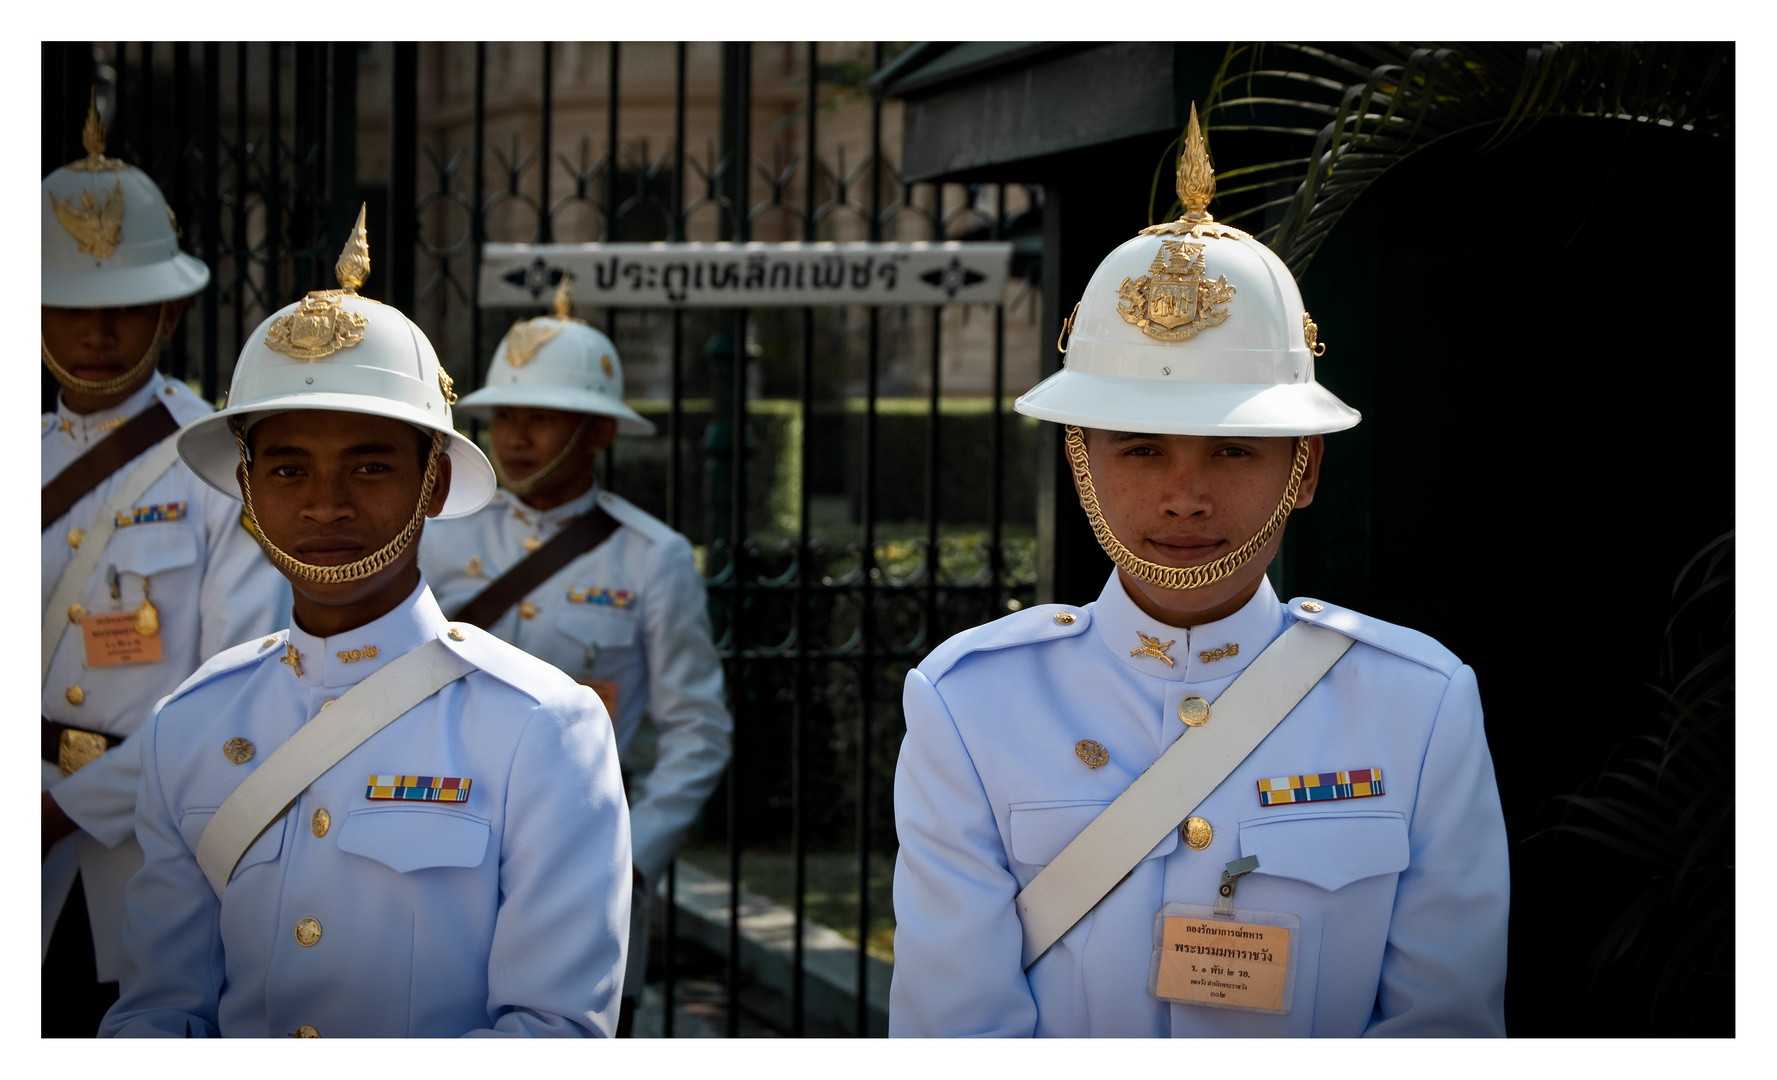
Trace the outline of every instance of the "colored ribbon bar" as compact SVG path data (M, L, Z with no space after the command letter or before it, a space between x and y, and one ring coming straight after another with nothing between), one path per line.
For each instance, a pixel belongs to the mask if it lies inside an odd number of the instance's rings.
M1379 768L1321 773L1258 780L1260 804L1266 806L1378 796L1385 794Z
M177 521L186 517L187 502L180 502L133 507L128 517L120 510L115 516L115 523L118 528L140 524L161 521Z
M570 587L568 591L568 600L572 603L584 604L588 603L615 607L619 609L626 609L633 603L634 591L591 587L584 589Z
M465 802L469 796L472 780L467 778L395 775L372 775L368 781L366 797L371 800L391 800Z

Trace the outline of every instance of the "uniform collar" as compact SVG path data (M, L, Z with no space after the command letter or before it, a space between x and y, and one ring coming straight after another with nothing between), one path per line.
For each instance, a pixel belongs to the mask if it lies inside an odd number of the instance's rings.
M530 508L509 491L500 490L501 504L507 507L504 514L533 528L539 537L543 538L569 521L590 511L601 494L600 488L596 484L584 494L569 502L546 511L541 511Z
M297 677L303 684L320 687L346 687L356 684L385 664L437 636L448 622L424 581L396 608L366 625L324 638L309 634L293 623L288 636L289 647L295 649L302 671ZM287 650L282 659L290 658Z
M72 440L76 445L84 447L100 441L150 405L166 384L159 372L155 371L145 383L117 406L82 415L73 412L67 407L58 391L55 427L58 435Z
M1175 682L1199 682L1227 678L1241 672L1283 630L1284 612L1267 576L1247 604L1228 617L1186 630L1160 623L1143 612L1128 596L1115 569L1097 601L1092 604L1091 627L1120 661L1139 673ZM1156 649L1171 642L1163 651L1174 663L1170 666L1153 655L1141 652L1144 643L1140 634L1156 642Z

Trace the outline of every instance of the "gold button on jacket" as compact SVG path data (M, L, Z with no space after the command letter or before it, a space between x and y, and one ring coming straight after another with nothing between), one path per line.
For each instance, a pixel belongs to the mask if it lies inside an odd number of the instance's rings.
M305 948L311 947L319 941L322 935L322 929L320 923L314 917L305 917L297 923L295 930L295 937L299 945Z
M311 820L311 831L316 838L324 837L329 830L331 818L329 813L325 808L315 810Z
M1201 851L1208 847L1213 839L1213 830L1209 822L1201 817L1194 816L1187 819L1181 827L1181 836L1189 849L1196 851Z

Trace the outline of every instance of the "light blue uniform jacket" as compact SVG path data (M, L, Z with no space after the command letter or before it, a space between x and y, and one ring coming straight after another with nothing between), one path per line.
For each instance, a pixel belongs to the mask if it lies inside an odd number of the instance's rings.
M214 654L250 635L270 633L290 622L291 590L241 523L242 504L210 488L177 459L130 507L130 524L115 530L78 600L93 615L136 611L147 597L158 612L161 660L114 666L88 667L81 628L70 619L55 646L41 692L41 716L72 727L124 738L124 742L74 774L63 778L54 764L41 764L42 785L81 830L57 843L41 866L43 955L77 872L80 876L92 934L98 980L117 981L121 968L119 937L124 885L143 861L134 838L134 814L139 775L135 735L155 706ZM130 419L159 402L183 425L213 412L212 407L183 384L156 374L118 406L84 415L71 412L58 396L58 411L41 418L41 474L44 485ZM140 454L90 491L41 535L40 613L76 552L69 542L71 529L87 529L144 456ZM118 592L114 600L109 585L113 569Z
M106 1016L101 1035L195 1035L288 1037L306 1026L320 1036L607 1035L615 1027L631 892L628 824L610 723L593 691L474 627L458 642L423 582L398 608L363 627L324 640L294 629L220 653L159 707L144 731L137 833L146 863L126 888L121 997ZM199 837L222 801L306 721L376 669L434 637L479 668L444 687L356 748L319 779L247 850L220 901L194 859ZM472 781L466 802L378 801L367 798L372 775L443 776ZM222 752L226 741L250 739L253 759L235 765ZM304 918L319 921L321 938L305 948L295 933ZM287 642L301 655L301 675L285 662Z
M948 640L906 678L906 734L896 771L895 806L900 848L893 885L897 927L890 1018L892 1036L1502 1036L1508 887L1507 843L1474 673L1426 635L1325 604L1318 614L1280 603L1268 583L1234 616L1187 631L1155 623L1129 600L1114 572L1100 599L1082 609L1048 606L1026 610ZM1188 695L1214 700L1294 618L1308 619L1356 638L1356 643L1289 715L1196 809L1214 830L1209 847L1192 852L1173 830L1118 886L1025 973L1014 896L1185 730L1176 707ZM1292 1011L1281 1016L1160 1001L1147 990L1156 913L1167 902L1213 905L1224 864L1252 854L1261 864L1236 887L1236 908L1300 916ZM1385 795L1266 807L1259 802L1259 779L1380 768ZM1174 665L1140 654L1138 631L1169 642ZM1086 738L1104 744L1109 763L1090 769L1074 750Z

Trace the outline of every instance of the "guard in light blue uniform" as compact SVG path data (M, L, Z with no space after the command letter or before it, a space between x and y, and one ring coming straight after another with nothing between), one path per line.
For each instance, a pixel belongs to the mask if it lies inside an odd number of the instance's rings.
M655 426L624 403L621 361L608 337L571 316L571 280L563 278L555 298L556 314L518 322L501 342L490 364L485 387L464 398L457 409L493 418L490 443L501 488L487 506L471 516L428 523L420 563L446 612L461 613L526 560L548 559L546 575L478 615L489 631L600 691L615 722L615 738L629 783L631 838L635 874L624 1016L630 1017L643 989L648 949L649 898L729 761L732 722L725 704L722 666L712 643L705 588L686 538L630 502L594 484L595 457L617 435L652 435ZM558 553L546 544L589 516L609 515L589 550L584 541ZM636 768L634 750L645 713L656 735L647 769Z
M893 1036L1502 1036L1509 879L1506 840L1474 673L1432 638L1305 596L1281 603L1264 575L1290 511L1312 501L1322 452L1320 434L1353 426L1359 417L1313 380L1317 332L1283 263L1244 232L1217 224L1205 211L1214 184L1193 116L1178 185L1187 214L1123 244L1098 268L1073 318L1065 368L1018 400L1018 411L1067 425L1067 448L1084 509L1117 568L1093 604L1031 608L949 639L907 676L906 734L897 769L896 959L889 1020ZM1281 658L1303 640L1337 644L1299 698L1279 691L1292 667L1263 667L1238 695L1229 691L1276 644ZM1175 767L1201 778L1206 795L1157 821L1137 777ZM1103 816L1102 837L1139 835L1126 862L1100 857L1105 843L1073 843ZM1191 750L1248 724L1252 742L1223 762ZM1088 898L1056 924L1054 896L1077 887Z
M143 732L137 833L146 861L125 892L123 991L101 1035L324 1037L610 1035L622 985L631 878L628 823L609 718L594 691L478 628L448 621L418 573L413 546L427 514L465 515L487 502L495 483L485 456L451 429L452 388L425 336L397 310L355 295L369 265L363 215L340 263L341 290L316 291L258 326L237 365L227 410L186 430L178 449L195 472L218 490L241 490L267 556L296 586L293 627L229 649L204 666L159 707ZM415 476L420 498L394 508L408 523L391 538L370 532L390 498L411 498L389 479ZM378 443L416 430L432 440L421 482L408 446ZM353 543L375 551L347 564L339 553ZM303 562L303 554L330 551L324 563Z
M291 593L242 524L239 504L201 482L171 451L175 430L214 411L198 394L154 370L189 296L205 288L209 268L182 251L165 198L145 173L105 154L105 130L89 107L85 156L42 180L42 360L61 386L55 410L40 419L40 462L44 509L40 571L42 764L45 848L42 867L43 1034L91 1036L117 991L123 888L143 860L133 834L139 760L133 738L154 706L211 655L238 641L288 625Z

